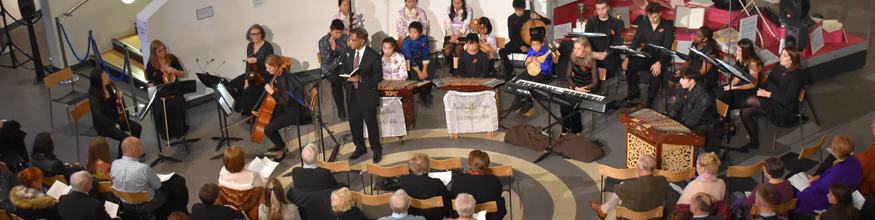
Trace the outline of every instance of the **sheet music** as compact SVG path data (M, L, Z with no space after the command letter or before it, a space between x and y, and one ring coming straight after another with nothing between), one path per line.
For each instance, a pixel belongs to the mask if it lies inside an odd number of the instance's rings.
M116 218L118 213L119 205L115 203L108 201L106 201L104 205L105 207L106 212L108 213L111 218Z
M740 38L744 39L745 38L750 40L755 43L756 42L758 17L757 15L752 15L754 16L749 16L740 20L740 35L739 33Z
M801 172L794 175L787 179L797 190L802 191L811 185L808 177L806 173L802 172Z
M47 190L46 194L56 199L57 200L63 195L69 194L69 193L72 189L73 188L69 186L57 180L56 180L52 185L48 191Z
M692 29L698 29L704 25L705 8L690 8L681 6L677 6L675 12L675 27L678 27Z
M258 173L263 177L270 177L270 176L275 169L276 167L279 163L268 159L267 157L260 158L256 157L247 167L246 170L247 170Z
M674 190L680 194L683 194L683 189L679 186L674 183L669 183L669 186Z
M474 214L472 217L477 220L486 220L486 213L488 213L484 210L485 211L482 211L475 213Z
M445 184L443 185L448 185L452 178L452 173L449 171L445 171L441 172L430 172L429 171L428 176L432 178L439 179Z
M780 61L780 58L778 57L770 51L766 49L763 49L759 51L758 50L757 54L763 61L765 66L767 66L776 63Z
M692 0L687 3L687 4L694 5L696 5L704 7L709 7L714 4L712 0Z
M685 4L684 0L671 0L671 7L681 6L685 6Z
M823 33L823 29L822 25L814 29L809 35L809 39L812 50L812 54L816 54L818 51L824 47ZM805 49L803 48L798 48L800 49L800 51Z
M571 23L564 23L566 24L556 25L554 27L554 40L561 39L559 38L564 38L566 34L570 33L572 31L572 27Z
M693 41L677 41L676 51L679 53L684 54L689 54L691 45L692 45ZM681 58L676 55L672 55L675 59L675 60L680 62L684 62Z
M837 20L823 20L822 27L823 25L823 30L829 33L839 30L840 30L843 28L843 24Z
M165 174L157 174L157 175L161 181L161 182L165 182L171 178L175 173L176 172L171 172L173 173Z
M852 197L854 205L857 209L861 209L866 199L859 191L860 190L857 190L852 193Z

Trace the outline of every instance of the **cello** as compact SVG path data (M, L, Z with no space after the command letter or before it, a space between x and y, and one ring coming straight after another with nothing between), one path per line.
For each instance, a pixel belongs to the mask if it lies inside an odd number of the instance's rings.
M521 29L520 35L523 40L527 45L531 45L531 39L533 31L540 35L546 36L549 35L549 31L545 22L544 22L539 19L530 19L530 21L525 22ZM528 0L530 4L529 6L530 10L530 13L535 13L534 6L534 0Z
M253 113L256 118L255 122L253 123L253 127L251 137L251 141L261 144L264 137L264 130L265 126L269 123L272 117L273 112L276 105L276 101L271 95L267 95L265 90L259 99L260 103L257 103L256 106L260 106L257 112L253 109ZM278 68L276 73L270 82L270 84L272 87L276 79L283 71L283 69L287 68L291 63L291 59L287 57L283 57L285 63Z

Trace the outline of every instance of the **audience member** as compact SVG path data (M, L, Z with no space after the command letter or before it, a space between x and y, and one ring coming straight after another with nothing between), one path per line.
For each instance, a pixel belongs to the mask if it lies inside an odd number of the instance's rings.
M698 156L696 168L699 175L696 179L689 183L684 190L679 199L677 204L687 204L691 201L693 196L700 192L703 192L711 196L712 201L722 200L724 198L724 194L726 190L726 186L723 180L717 178L717 173L721 162L715 153L705 153Z
M23 219L36 219L61 220L56 204L56 200L52 197L45 194L41 188L43 178L43 174L41 170L35 167L31 167L24 170L17 175L22 184L13 188L9 196L11 203L17 208L12 213Z
M850 188L847 184L838 182L831 185L829 192L827 195L828 201L831 207L824 212L818 217L823 220L825 215L829 219L837 219L831 216L840 217L844 217L839 219L858 219L859 214L859 210L854 207L852 196L854 189Z
M487 219L503 219L507 212L505 205L505 199L502 197L503 187L499 178L493 175L489 168L490 160L488 154L480 150L474 150L469 153L468 159L469 171L456 176L451 191L450 195L454 197L462 193L467 193L473 196L477 202L483 203L493 201L497 203L498 209L496 213L487 213Z
M402 177L400 181L400 188L405 190L410 197L417 199L428 199L437 196L441 196L443 200L443 204L451 204L452 199L447 188L440 179L431 178L428 175L430 167L430 160L427 154L421 153L416 153L409 161L409 165L413 175L407 175ZM442 219L451 211L451 207L445 205L444 208L423 210L415 208L410 208L410 214L425 217L430 220L438 220Z
M235 210L230 207L215 205L215 201L219 198L220 188L216 183L207 183L202 186L199 193L199 197L202 203L193 204L190 219L194 220L243 220L244 216L242 212Z
M169 220L189 220L190 218L183 212L174 212L166 219Z
M103 219L107 220L112 219L104 207L104 202L102 202L89 196L88 193L92 187L92 176L86 171L79 171L71 175L70 185L73 189L69 194L61 196L58 201L58 211L64 220L96 220Z
M337 190L334 190L331 195L331 202L332 210L335 214L338 220L367 220L367 218L358 207L353 206L352 192L348 188L344 187Z
M245 211L250 219L259 219L257 206L263 202L263 197L265 178L261 177L259 174L245 169L245 154L240 146L235 146L226 149L223 155L223 161L224 167L221 169L218 184L221 190L216 205L223 206L229 205L237 210Z
M293 168L292 173L294 187L300 190L308 192L313 192L328 189L338 189L339 187L335 178L328 169L318 167L317 163L319 151L315 143L310 143L305 145L302 154L303 166Z
M689 201L690 205L690 210L693 215L692 219L713 220L724 220L724 218L716 216L711 216L710 213L712 207L712 203L711 196L703 192L699 192Z
M16 175L10 172L5 163L0 162L0 210L4 210L7 213L11 213L15 210L15 206L11 203L10 198L10 193L13 187L21 185Z
M156 219L166 219L173 211L181 211L187 213L188 193L184 178L177 174L173 175L170 179L162 183L157 174L149 165L139 162L139 158L143 153L143 147L139 138L133 137L128 137L122 141L122 158L113 161L110 173L112 180L113 187L117 192L134 193L145 191L151 201L143 203L132 203L122 199L121 204L128 213L146 213L151 211L156 217Z
M104 180L110 180L109 174L111 169L111 165L112 159L110 156L109 145L104 137L95 137L91 142L89 146L89 150L88 157L86 164L86 169L93 177Z
M289 201L283 189L281 182L274 178L268 180L266 188L264 192L264 203L259 206L259 220L301 220L297 206Z
M856 188L862 181L860 161L855 157L849 156L854 149L853 141L849 135L837 135L832 141L830 148L828 150L832 155L836 157L836 163L822 174L818 176L809 176L810 186L799 192L795 195L798 199L797 205L794 211L796 213L812 213L816 210L823 210L828 208L830 204L827 199L827 195L831 186L835 183L844 183L852 188Z
M27 148L24 139L27 133L21 130L21 126L20 123L14 120L0 120L0 154L4 155L1 159L10 166L15 166L17 162L29 163L30 159L27 152ZM11 155L13 154L22 160L20 161Z
M640 211L638 212L648 211L663 205L668 184L666 178L662 176L654 176L653 172L656 166L656 160L652 155L648 154L640 155L637 161L637 170L638 178L624 181L614 187L615 192L607 202L601 205L593 200L590 201L591 206L598 214L600 218L604 219L609 211L617 206L622 200L623 206L633 211Z
M756 202L754 203L759 210L759 214L757 220L788 220L788 217L778 216L775 210L775 205L778 200L779 193L773 188L769 185L760 185L756 191L756 192L752 194L755 198Z
M860 161L861 165L862 176L863 182L859 185L858 190L864 195L869 195L875 193L875 180L870 179L872 174L875 173L875 142L864 152L852 155ZM875 135L875 120L874 120L870 127L872 128L873 135Z
M72 169L72 166L65 166L64 163L59 160L54 153L54 140L50 132L41 132L35 137L32 150L32 159L31 164L32 166L40 169L45 177L53 177L59 175L64 175L65 179L69 179L68 169ZM78 163L73 164L78 167Z
M776 193L774 201L771 205L779 205L788 202L794 198L795 198L795 190L788 180L787 181L782 178L784 171L783 161L775 157L767 157L763 163L763 171L768 181L764 183L759 184L751 193L752 196L748 196L745 200L744 207L749 211L745 211L747 219L750 220L757 217L754 215L750 214L749 210L753 207L757 199L756 195L758 190L763 187L767 186ZM788 217L788 213L777 213L784 217Z
M421 216L409 215L408 210L410 203L410 198L404 189L400 189L394 192L390 200L390 207L393 213L389 216L385 216L378 219L379 220L394 220L398 219L403 220L427 220Z
M459 216L458 220L472 220L474 219L473 215L475 210L476 200L470 194L464 193L460 193L455 200L455 208Z

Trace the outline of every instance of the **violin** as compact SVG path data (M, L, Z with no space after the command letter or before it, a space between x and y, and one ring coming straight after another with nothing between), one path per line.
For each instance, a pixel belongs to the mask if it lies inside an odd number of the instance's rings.
M130 126L128 121L126 107L123 95L118 95L118 96L115 101L116 101L116 107L119 114L119 120L123 121L128 124L127 125L130 130ZM114 82L110 81L110 84L113 89L112 93L119 93L120 91Z

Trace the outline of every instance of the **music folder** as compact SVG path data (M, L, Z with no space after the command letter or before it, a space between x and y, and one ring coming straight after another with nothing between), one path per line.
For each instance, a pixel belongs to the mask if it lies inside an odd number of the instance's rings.
M156 91L150 98L148 103L144 109L145 110L139 114L139 120L142 121L150 110L153 103L157 101L162 101L158 98L174 96L180 95L179 96L191 93L195 93L197 91L196 80L185 80L159 85L156 86Z

